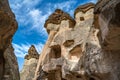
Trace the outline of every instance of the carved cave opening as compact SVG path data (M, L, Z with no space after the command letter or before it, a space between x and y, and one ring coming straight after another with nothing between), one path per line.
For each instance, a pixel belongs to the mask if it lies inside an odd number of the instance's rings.
M77 60L77 62L80 58L82 52L81 45L79 45L75 46L70 52L69 55L69 59L72 60Z
M59 45L55 45L51 47L50 58L60 58L61 56L61 46Z
M80 17L80 21L84 21L85 20L84 17Z
M74 40L66 40L63 44L65 47L69 47L74 44Z

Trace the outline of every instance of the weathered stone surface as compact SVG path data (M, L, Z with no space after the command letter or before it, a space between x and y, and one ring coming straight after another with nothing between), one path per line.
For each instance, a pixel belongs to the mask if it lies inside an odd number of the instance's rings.
M60 33L58 32L64 32L66 30L72 29L72 25L76 24L75 23L74 19L71 18L68 14L64 12L59 9L56 9L58 10L54 10L56 11L52 14L51 15L48 19L45 24L45 26L47 30L48 32L49 30L49 36L47 41L44 47L40 57L39 56L39 60L35 75L35 79L37 79L38 78L40 73L42 72L40 72L41 70L41 66L45 64L47 61L48 63L51 58L51 56L54 57L60 57L61 55L62 54L55 55L54 53L59 51L61 50L55 51L52 51L58 49L56 48L55 48L52 50L50 47L52 40L54 40L54 37L58 34ZM53 54L52 55L48 53L53 52Z
M25 59L30 60L28 59L34 58L38 59L39 58L39 54L38 54L37 50L36 50L34 45L33 45L29 48L28 53L25 57Z
M15 17L10 8L8 2L8 0L0 0L0 80L19 80L19 72L17 64L16 58L13 52L14 51L11 46L11 44L12 38L17 29L17 23L15 19Z
M52 23L48 23L46 28L49 29L47 28L53 27L50 29L50 33L53 31L57 31L56 32L51 39L48 38L49 45L47 42L44 48L42 53L40 54L46 56L44 57L40 56L38 64L39 70L38 67L36 72L35 79L36 80L42 79L55 80L60 80L64 79L71 80L80 80L79 75L76 74L76 75L72 75L72 72L74 72L74 68L76 68L76 66L83 55L85 50L85 45L87 41L89 34L93 25L93 21L94 17L93 12L93 8L90 9L84 13L81 11L80 11L75 15L75 19L77 23L75 25L71 25L74 27L68 27L72 24L69 23L69 17L67 20L63 20L58 24ZM80 16L84 18L84 20L80 21ZM55 29L57 26L59 29L60 30ZM51 34L49 34L49 38L51 35ZM47 46L49 46L46 49L45 48ZM49 22L49 19L46 21ZM59 14L60 13L56 14L59 15ZM79 77L77 78L76 76L77 76ZM51 17L53 16L52 14ZM79 20L78 18L79 16ZM46 78L45 76L46 74ZM61 19L61 16L60 17ZM45 52L44 50L45 49Z
M5 62L5 66L4 71L5 69L4 73L3 80L20 80L19 72L18 65L16 57L14 53L14 49L13 49L12 45L8 45L10 46L5 50L4 55Z
M102 50L101 55L98 56L102 57L99 59L102 60L101 62L99 61L96 63L101 65L98 65L99 69L99 71L98 71L101 75L98 76L103 80L119 80L120 79L119 74L120 76L120 68L119 70L120 66L119 62L120 60L120 43L119 45L120 37L120 14L119 16L120 10L120 1L118 0L101 0L96 4L95 9L95 16L96 14L98 18L98 22L99 22L97 26L99 29L101 33L100 32L101 36L99 38L101 44ZM103 73L105 74L107 75L103 75ZM107 76L107 79L106 78Z
M49 23L57 24L60 24L62 20L69 20L69 25L70 23L69 27L74 27L75 23L74 19L68 14L59 9L56 9L54 13L50 15L48 19L47 18L46 22L44 26L46 27L48 34L51 29L47 26ZM58 30L59 30L59 28L55 29Z
M107 1L102 0L101 1L97 3L95 10L95 13L99 15L99 24L101 32L102 38L103 42L104 41L103 45L104 43L104 48L111 50L120 50L120 44L118 44L120 40L120 32L119 34L120 28L120 14L119 16L120 10L120 1L118 0L105 0Z
M60 12L55 14L56 17L52 14L46 22L46 29L50 31L50 32L55 31L57 32L49 39L48 37L48 40L45 46L41 55L44 55L44 57L42 56L39 57L38 67L36 71L34 80L120 80L120 63L119 65L120 57L120 43L119 45L120 37L120 32L119 34L120 28L120 15L119 17L120 9L120 1L118 0L99 0L97 4L95 5L91 3L89 3L85 5L79 6L75 11L75 20L76 24L71 27L69 27L70 23L67 19L61 19L61 16L59 16ZM54 21L59 20L59 17L60 19L61 20L56 23ZM51 34L49 34L50 38ZM54 20L53 18L50 17L54 17ZM53 19L53 22L51 20Z
M84 5L80 5L76 10L75 9L74 16L79 12L82 11L80 12L86 13L89 9L94 8L95 4L91 3L88 3Z
M23 67L21 71L20 72L20 80L32 80L34 76L37 65L38 61L39 55L34 46L35 45L31 45L31 46L28 51L28 53L25 57L25 59Z
M3 0L5 1L0 1L0 42L1 46L0 44L0 49L6 49L11 42L12 41L12 37L15 32L17 29L17 23L15 19L15 17L10 8L7 0Z

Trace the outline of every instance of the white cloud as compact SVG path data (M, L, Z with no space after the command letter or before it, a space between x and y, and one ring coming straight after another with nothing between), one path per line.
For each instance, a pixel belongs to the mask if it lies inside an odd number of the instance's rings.
M72 6L73 5L77 2L75 1L65 1L67 2L58 3L54 5L54 8L59 8L63 10L64 9L67 11L69 11Z
M26 43L28 44L23 44L17 45L19 44L12 43L13 46L15 50L14 51L16 56L19 57L24 58L24 57L28 52L29 47L30 49L31 44ZM33 44L38 52L39 53L42 51L43 45L42 43L37 43L39 44Z
M35 5L36 6L41 3L42 0L14 0L16 1L10 0L11 5L10 5L12 9L16 16L16 18L18 22L19 25L22 25L18 27L25 27L22 29L25 29L24 31L27 32L25 31L29 32L25 34L27 34L31 32L31 30L36 30L41 36L41 34L45 36L47 36L47 32L45 31L44 26L43 27L46 18L48 17L49 13L48 11L48 13L43 15L41 10L40 12L38 9L35 9ZM28 28L29 26L29 29L27 29L25 28Z
M78 1L76 0L70 0L64 1L60 3L46 3L45 8L44 6L41 10L40 6L39 9L34 7L39 4L44 0L9 0L11 4L11 7L17 18L18 24L22 24L21 28L22 27L26 27L24 26L28 27L28 25L30 25L28 30L28 33L32 31L30 30L34 30L33 29L40 33L41 34L45 36L47 36L47 35L46 31L44 27L44 23L48 16L52 13L54 9L59 8L67 12L71 15L73 16L74 10L75 10L74 7L77 2L78 4ZM87 2L91 2L96 3L97 0L87 0L83 3ZM45 11L48 13L43 12Z
M46 7L45 7L41 9L39 9L34 7L42 2L42 0L10 0L11 6L12 9L16 16L16 18L18 22L18 24L23 25L18 27L25 27L22 29L25 29L24 31L26 32L26 31L28 32L26 34L30 33L32 30L36 30L38 33L39 34L43 36L46 36L47 38L47 33L45 28L44 27L45 20L46 20L48 16L52 13L54 9L59 8L66 11L66 12L70 12L70 13L72 16L74 12L71 11L75 11L72 8L74 4L76 4L77 1L72 1L74 0L69 1L65 1L60 3L53 4L55 3L46 3ZM25 28L30 28L28 29Z
M47 34L46 29L45 31L44 25L45 21L47 18L52 12L53 11L49 11L45 14L41 13L43 12L37 9L34 9L30 11L29 14L31 16L32 24L31 30L35 29L39 32L42 33L40 34L46 36Z
M74 0L75 1L70 0L72 1L67 1L60 3L55 4L54 7L55 9L58 8L66 11L67 12L72 15L74 13L74 9L73 11L74 7L73 9L74 6L72 5L74 5L78 2ZM73 12L71 12L72 10ZM69 12L70 12L71 13L69 13Z
M25 5L29 7L33 7L42 1L43 0L24 0L23 3Z
M90 0L90 2L95 3L98 1L96 0Z

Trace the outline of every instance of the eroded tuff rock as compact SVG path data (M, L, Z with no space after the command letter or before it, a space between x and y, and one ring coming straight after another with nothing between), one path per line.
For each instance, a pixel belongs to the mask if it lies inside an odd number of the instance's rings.
M56 9L54 13L50 15L48 19L46 21L45 25L44 25L47 30L48 34L51 30L54 30L58 31L59 29L59 27L57 25L56 27L48 26L48 23L50 26L50 23L58 25L57 24L59 25L61 22L61 21L65 20L69 20L69 25L70 23L69 27L71 27L69 28L74 27L75 23L74 19L68 14L59 9ZM52 29L52 28L53 28L54 29Z
M37 66L39 55L34 46L35 45L33 45L29 48L28 53L25 57L25 59L23 67L21 71L20 72L20 80L32 80L33 76L34 78L35 70Z
M17 63L16 58L13 51L14 51L11 44L12 38L17 29L17 23L15 19L15 17L10 8L8 2L8 0L0 0L0 80L19 80L19 72Z
M97 4L95 5L91 3L90 3L80 6L76 9L74 14L75 20L70 20L70 18L66 17L68 19L62 19L62 16L59 16L60 12L57 12L54 17L53 13L48 19L45 24L46 29L50 32L49 35L48 41L47 41L39 58L39 60L36 71L34 80L120 80L120 51L120 43L119 45L120 37L120 32L119 34L120 28L120 14L119 16L120 10L120 1L118 0L99 0ZM74 25L70 25L70 22L76 24ZM52 18L53 16L53 22L52 20L51 22ZM58 10L62 12L64 11ZM73 27L68 27L71 26Z
M25 57L25 59L30 60L28 59L34 58L38 59L39 58L39 54L38 54L37 50L36 50L34 45L31 45L30 50L29 48L28 53Z
M18 65L16 57L14 53L14 49L13 49L12 45L8 45L10 46L5 50L4 55L5 62L5 66L4 71L5 69L4 73L3 80L20 80L19 72Z
M51 39L50 41L48 37L48 40L49 44L46 43L45 48L47 44L48 46L45 50L45 52L43 48L43 53L40 54L43 55L45 55L45 57L41 57L40 55L39 61L41 62L38 62L39 70L37 67L38 72L36 72L36 76L37 76L36 80L42 79L55 80L60 80L64 79L71 80L76 80L81 78L81 77L79 78L80 73L79 75L76 71L78 70L79 72L79 68L75 71L74 70L79 62L80 59L82 58L85 51L85 46L90 32L92 27L93 27L93 23L94 17L93 13L94 9L91 7L92 8L88 8L90 6L87 6L87 9L85 13L81 10L77 12L76 11L75 20L73 21L68 19L60 21L62 22L58 24L52 23L48 23L46 28L48 29L49 27L50 32L52 32L56 30L56 32ZM70 20L72 24L73 23L76 22L76 24L72 26L74 27L68 27L72 25L70 25ZM76 74L74 75L71 73L74 72L76 72ZM60 30L55 29L55 30L53 29L58 27L59 29ZM45 78L45 75L42 73L48 74ZM90 5L94 6L94 4L89 5L92 6ZM80 19L81 17L83 18L82 20ZM47 23L49 20L48 18ZM50 33L49 36L51 36ZM41 73L43 74L41 75L40 75ZM52 14L51 16L53 16ZM62 17L61 15L60 17ZM76 77L77 76L79 77Z
M0 45L1 43L0 48L1 50L5 50L11 42L12 41L12 37L17 29L17 23L15 19L15 17L10 8L7 0L2 0L4 1L0 1Z

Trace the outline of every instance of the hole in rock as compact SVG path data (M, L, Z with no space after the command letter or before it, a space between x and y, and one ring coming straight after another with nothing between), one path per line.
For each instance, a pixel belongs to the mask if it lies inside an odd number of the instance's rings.
M74 40L67 40L62 44L66 47L68 47L74 44Z
M55 45L51 47L50 58L60 58L61 56L61 49L60 45Z
M75 46L70 52L69 55L69 59L72 60L77 60L78 61L80 57L82 52L81 45L79 45Z
M84 21L85 20L84 17L80 17L80 21Z

